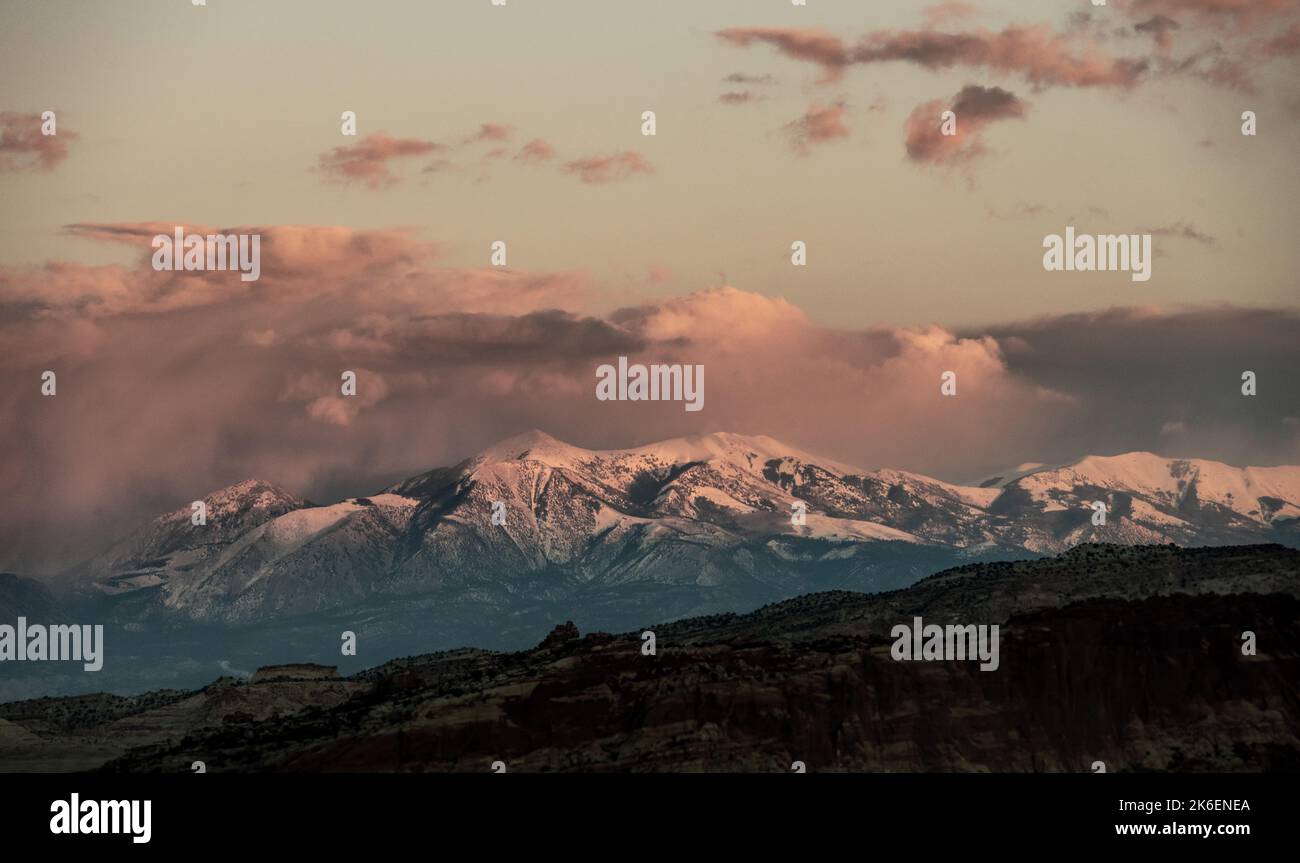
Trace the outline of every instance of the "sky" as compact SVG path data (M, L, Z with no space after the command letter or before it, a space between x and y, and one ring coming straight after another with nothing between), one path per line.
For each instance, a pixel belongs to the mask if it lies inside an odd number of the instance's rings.
M618 448L701 431L763 433L844 462L909 469L966 482L1016 464L1142 449L1245 465L1300 462L1296 214L1300 191L1300 0L1063 0L1059 2L616 2L270 2L159 0L96 3L0 1L0 435L0 567L37 575L59 569L151 516L253 475L318 501L364 493L536 426L577 445ZM261 234L262 277L245 283L232 273L154 271L149 239L177 227ZM596 401L594 369L620 356L705 365L706 406ZM1070 227L1088 234L1151 233L1155 253L1149 282L1118 272L1045 272L1042 238ZM340 396L340 370L357 371L357 396ZM939 374L957 372L958 396L940 396ZM1257 372L1258 396L1241 396L1241 371ZM57 395L40 395L42 371L57 371ZM957 135L940 134L940 114L955 109ZM507 266L490 262L494 241L507 243ZM40 135L43 111L56 114L57 134ZM792 242L806 243L806 266L791 264ZM342 134L342 112L356 112L356 135ZM1242 135L1242 112L1254 111L1257 134ZM643 135L643 112L655 112L655 135Z

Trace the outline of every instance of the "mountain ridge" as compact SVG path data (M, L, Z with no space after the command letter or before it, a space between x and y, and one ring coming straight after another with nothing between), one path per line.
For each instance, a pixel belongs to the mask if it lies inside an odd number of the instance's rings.
M714 432L621 449L588 450L535 429L504 439L457 463L403 479L370 496L317 505L265 480L248 479L207 495L208 524L194 526L185 507L161 516L87 564L79 587L103 595L132 595L135 612L233 624L318 612L379 596L493 596L505 603L568 596L584 590L650 588L729 591L765 600L817 588L892 589L927 574L926 567L988 556L1056 553L1084 541L1221 545L1263 541L1295 544L1300 513L1300 467L1237 468L1210 460L1165 458L1151 453L1083 457L1067 465L1033 467L998 486L962 486L899 469L863 469L822 458L767 436ZM1107 523L1093 524L1094 501L1106 503Z

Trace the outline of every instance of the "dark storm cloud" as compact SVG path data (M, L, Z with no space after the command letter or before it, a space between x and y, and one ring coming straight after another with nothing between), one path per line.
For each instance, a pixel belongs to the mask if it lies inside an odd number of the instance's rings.
M1066 460L1084 453L1146 450L1179 457L1205 457L1240 465L1300 462L1296 422L1300 407L1300 312L1292 310L1222 308L1170 312L1124 309L1064 316L985 329L1002 345L1008 372L1078 398L1080 406L1055 440L1042 441L1039 461ZM1243 371L1256 373L1259 393L1251 398L1241 393Z

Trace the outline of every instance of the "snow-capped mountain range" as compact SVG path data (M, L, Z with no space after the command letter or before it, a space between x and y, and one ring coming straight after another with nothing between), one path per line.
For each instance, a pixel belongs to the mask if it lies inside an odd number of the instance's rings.
M721 597L694 607L744 605L831 587L867 590L898 588L955 562L1058 552L1084 541L1205 545L1265 542L1300 543L1300 466L1239 468L1212 461L1171 459L1144 452L1089 458L1056 467L1025 465L975 486L957 485L900 470L863 470L812 455L768 437L721 433L676 439L627 450L586 450L534 431L507 439L454 466L432 470L365 497L319 506L259 479L242 482L205 497L208 523L193 526L188 505L152 522L70 574L85 591L126 600L141 613L233 625L414 597L474 598L495 605L612 596L642 596L652 612L657 592ZM1094 500L1107 506L1106 525L1092 524ZM791 514L803 503L807 523L792 524ZM494 503L505 523L493 523Z

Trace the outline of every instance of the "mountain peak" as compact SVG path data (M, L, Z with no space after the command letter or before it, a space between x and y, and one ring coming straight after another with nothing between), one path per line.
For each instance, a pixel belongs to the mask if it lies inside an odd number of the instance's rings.
M667 461L682 463L693 461L707 461L719 458L735 461L748 462L752 456L762 460L792 458L826 468L844 475L862 473L860 468L838 462L810 453L766 435L750 435L731 432L713 432L669 439L627 450L631 453L657 456Z
M307 502L274 483L261 479L249 478L209 493L204 498L211 510L233 510L247 507L269 509L292 509L304 506ZM188 518L189 506L181 508Z
M510 461L522 459L526 456L531 459L550 462L569 460L576 456L586 454L586 450L565 443L538 429L534 428L502 440L482 451L475 458L484 462Z
M639 446L619 449L587 449L566 443L538 429L531 429L500 441L480 452L475 458L480 464L525 459L543 462L554 467L570 466L590 458L629 456L649 457L670 464L724 460L742 463L790 458L816 464L844 474L861 473L860 469L811 454L766 435L752 435L721 431L676 437Z
M253 496L270 493L275 495L293 497L290 493L273 482L257 478L248 478L212 492L209 497L242 497Z
M1004 487L1021 480L1033 481L1034 477L1049 477L1067 471L1077 475L1100 479L1105 478L1128 484L1165 485L1176 471L1189 472L1189 468L1199 468L1206 465L1231 471L1240 469L1226 464L1199 459L1177 459L1146 451L1132 451L1109 455L1088 454L1068 462L1045 464L1028 462L977 483L983 487L993 486Z

